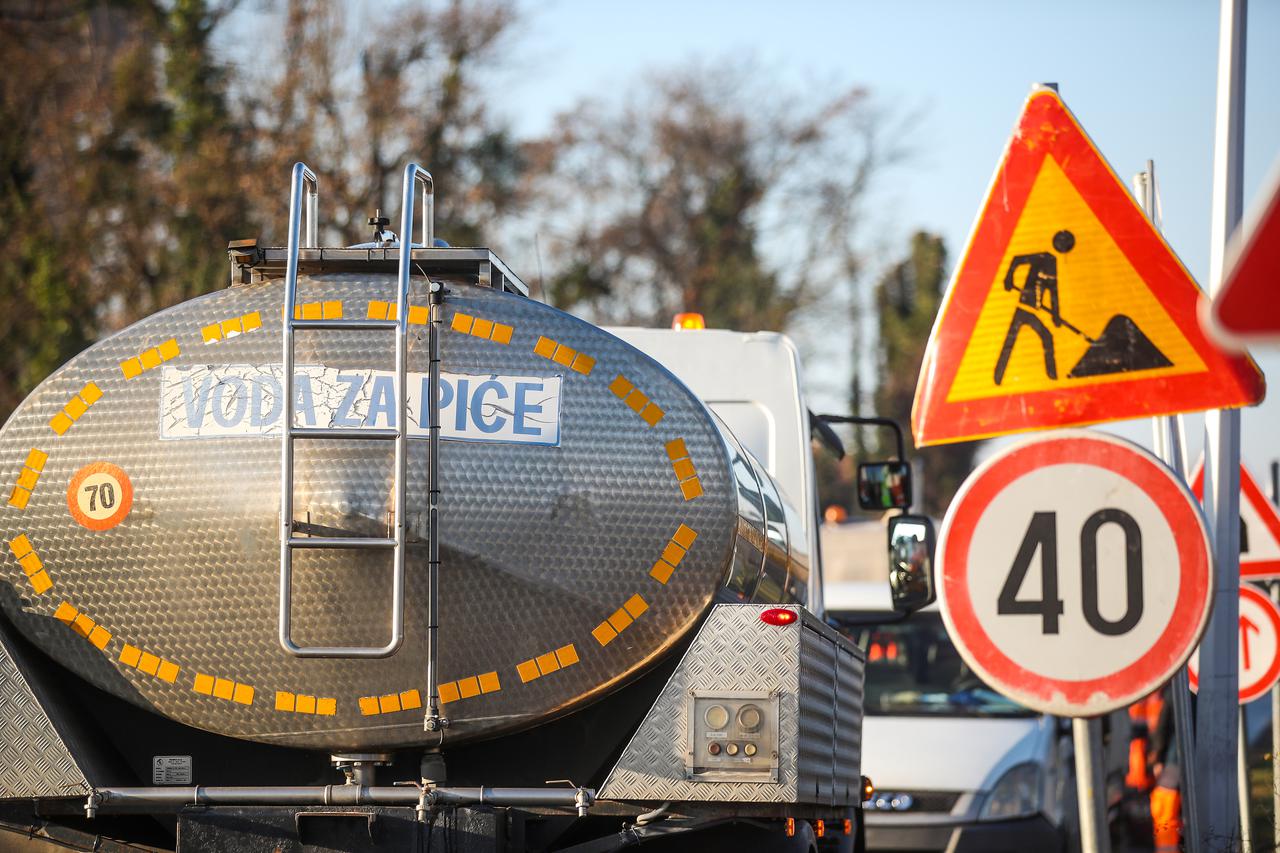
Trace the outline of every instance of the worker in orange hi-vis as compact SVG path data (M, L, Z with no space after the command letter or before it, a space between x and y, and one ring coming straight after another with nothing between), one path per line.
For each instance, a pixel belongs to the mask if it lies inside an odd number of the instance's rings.
M1125 780L1126 787L1132 790L1145 795L1152 789L1155 781L1151 773L1150 748L1151 734L1156 728L1163 703L1159 691L1156 691L1129 706L1129 715L1131 719L1133 736L1130 743L1129 768Z
M1151 759L1155 785L1151 793L1151 809L1153 824L1153 836L1156 853L1172 853L1179 850L1182 833L1180 782L1181 769L1173 723L1170 702L1163 701L1156 726L1152 729L1151 742Z

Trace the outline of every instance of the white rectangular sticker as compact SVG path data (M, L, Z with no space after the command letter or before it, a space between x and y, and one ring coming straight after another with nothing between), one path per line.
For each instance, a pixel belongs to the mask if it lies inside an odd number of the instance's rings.
M276 365L201 365L190 367L163 366L160 435L163 440L279 435L282 423L282 366ZM441 437L445 439L526 443L553 446L559 444L561 377L478 375L441 373L440 394ZM304 365L295 368L294 425L300 427L393 428L399 411L393 372ZM427 374L409 373L408 436L426 438L429 432L419 417L428 382Z
M189 785L192 781L192 757L188 755L157 755L152 758L152 785Z

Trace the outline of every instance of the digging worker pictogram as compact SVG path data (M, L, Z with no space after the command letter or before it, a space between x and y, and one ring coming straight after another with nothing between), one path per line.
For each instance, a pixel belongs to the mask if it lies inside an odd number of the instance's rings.
M1043 349L1045 374L1051 380L1058 380L1053 334L1037 312L1047 312L1055 328L1064 328L1084 339L1090 345L1066 377L1072 379L1167 367L1173 364L1147 337L1130 317L1120 313L1112 316L1100 336L1092 337L1063 317L1060 308L1058 258L1053 251L1014 256L1002 281L1006 291L1019 291L1019 301L1012 318L994 372L994 384L1002 383L1020 331L1025 325L1038 335ZM1064 256L1075 247L1075 236L1070 230L1059 230L1052 238L1053 250ZM1016 279L1017 273L1024 266L1028 268L1020 287Z
M1039 336L1044 352L1045 372L1050 379L1057 379L1053 336L1035 311L1047 310L1056 328L1065 325L1060 313L1058 287L1057 258L1051 251L1031 254L1015 256L1009 266L1003 282L1005 290L1020 290L1019 304L1011 321L994 373L994 384L1001 384L1018 335L1023 326L1028 326ZM1056 232L1052 240L1054 249L1064 255L1076 245L1074 235L1068 230ZM1015 281L1015 275L1021 266L1029 267L1021 288Z

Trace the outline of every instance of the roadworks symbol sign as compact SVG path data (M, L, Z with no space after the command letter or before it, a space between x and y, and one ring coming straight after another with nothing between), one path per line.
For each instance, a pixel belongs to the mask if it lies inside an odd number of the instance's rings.
M917 445L938 444L1035 429L1076 425L1256 403L1263 397L1263 376L1247 356L1226 354L1204 337L1197 322L1198 287L1054 91L1036 90L1029 99L1002 160L934 328L920 376L912 417Z
M1241 578L1249 580L1280 579L1280 509L1267 499L1256 481L1245 466L1240 464L1239 529L1240 546L1239 567ZM1196 466L1190 481L1192 492L1197 499L1203 501L1204 473L1204 461L1202 456Z

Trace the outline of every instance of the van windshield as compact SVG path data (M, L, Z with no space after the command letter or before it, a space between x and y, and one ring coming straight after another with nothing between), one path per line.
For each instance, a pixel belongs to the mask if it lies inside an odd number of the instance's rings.
M965 663L948 636L940 615L936 613L916 613L903 622L879 622L884 614L864 613L828 613L838 630L867 652L865 676L864 712L868 715L949 716L1034 716L1034 712L992 690Z

